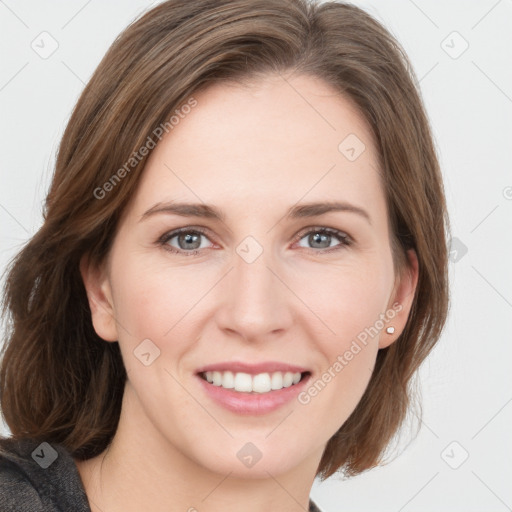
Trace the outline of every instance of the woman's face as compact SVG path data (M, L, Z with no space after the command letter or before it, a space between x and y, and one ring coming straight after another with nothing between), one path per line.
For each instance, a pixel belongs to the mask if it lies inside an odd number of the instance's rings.
M317 78L297 76L291 78L269 77L248 87L218 84L194 96L198 104L172 128L152 152L138 188L121 221L106 264L97 274L83 264L82 273L88 291L96 332L107 341L118 340L127 372L130 414L122 417L120 427L141 431L141 442L162 453L177 453L207 470L246 477L269 477L302 465L317 466L327 441L339 429L357 405L369 381L378 350L396 340L405 324L416 283L416 270L405 274L399 282L394 272L385 198L379 176L377 154L367 125L354 106ZM388 326L395 326L394 334L385 333Z

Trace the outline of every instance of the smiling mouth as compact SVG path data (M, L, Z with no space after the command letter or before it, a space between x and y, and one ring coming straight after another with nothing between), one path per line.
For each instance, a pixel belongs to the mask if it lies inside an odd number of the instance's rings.
M221 371L208 371L198 373L199 377L213 385L241 393L252 393L257 394L269 393L296 385L310 375L310 371L302 372L283 372L277 371L269 373L265 372L253 375L248 373L241 372Z

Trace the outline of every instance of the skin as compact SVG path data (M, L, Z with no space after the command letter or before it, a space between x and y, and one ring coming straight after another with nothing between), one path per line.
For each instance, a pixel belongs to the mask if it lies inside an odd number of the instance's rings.
M92 267L85 256L80 263L96 333L108 342L118 341L128 375L118 430L108 450L85 462L76 461L93 511L216 511L307 510L309 495L325 445L353 411L368 384L378 351L396 340L405 326L417 281L417 258L409 251L409 266L397 275L394 270L385 197L378 172L378 160L370 130L354 105L316 77L290 75L262 77L248 86L217 84L194 96L199 103L152 151L138 188L121 221L111 250L102 267ZM248 362L279 361L305 366L316 380L347 350L360 332L371 326L398 301L402 308L388 325L395 326L395 334L386 334L385 327L306 405L295 400L268 414L243 416L223 409L205 394L194 372L201 366L235 359ZM224 211L224 221L159 213L140 221L141 216L155 204L169 200L211 204ZM197 255L175 254L156 242L164 234L180 227L202 227L208 232L199 238L200 248ZM285 212L298 203L335 201L347 202L365 210L371 219L350 211L331 212L311 218L288 219ZM337 148L348 134L355 134L367 147L355 161L349 161ZM150 339L160 350L160 355L147 367L132 353L143 339ZM309 228L339 229L353 240L348 246L334 236L316 245ZM235 251L249 234L264 252L250 264ZM250 440L262 454L262 459L248 469L235 454ZM186 241L173 237L166 246L191 252Z

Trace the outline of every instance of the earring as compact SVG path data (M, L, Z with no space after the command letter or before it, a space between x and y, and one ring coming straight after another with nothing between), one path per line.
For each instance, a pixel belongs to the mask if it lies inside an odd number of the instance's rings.
M393 334L395 332L395 328L391 326L392 327L388 327L386 330L387 333L389 334Z

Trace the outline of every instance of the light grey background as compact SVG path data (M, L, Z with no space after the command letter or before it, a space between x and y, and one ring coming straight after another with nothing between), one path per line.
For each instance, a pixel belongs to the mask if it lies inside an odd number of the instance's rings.
M509 433L512 420L512 388L510 384L512 312L512 274L510 262L512 242L512 0L489 0L475 1L377 0L354 2L384 22L408 52L418 76L440 154L455 241L451 255L452 304L449 322L438 346L419 374L424 402L422 430L413 442L403 437L401 452L387 465L343 482L338 476L314 486L312 495L325 511L403 511L498 512L512 509L512 438ZM54 165L55 152L72 109L85 83L118 33L140 13L158 2L131 0L103 2L96 0L26 1L0 0L0 130L1 152L0 223L1 229L0 270L42 223L41 209ZM59 44L56 52L44 59L38 53L51 49L52 37ZM52 36L39 35L45 30Z

